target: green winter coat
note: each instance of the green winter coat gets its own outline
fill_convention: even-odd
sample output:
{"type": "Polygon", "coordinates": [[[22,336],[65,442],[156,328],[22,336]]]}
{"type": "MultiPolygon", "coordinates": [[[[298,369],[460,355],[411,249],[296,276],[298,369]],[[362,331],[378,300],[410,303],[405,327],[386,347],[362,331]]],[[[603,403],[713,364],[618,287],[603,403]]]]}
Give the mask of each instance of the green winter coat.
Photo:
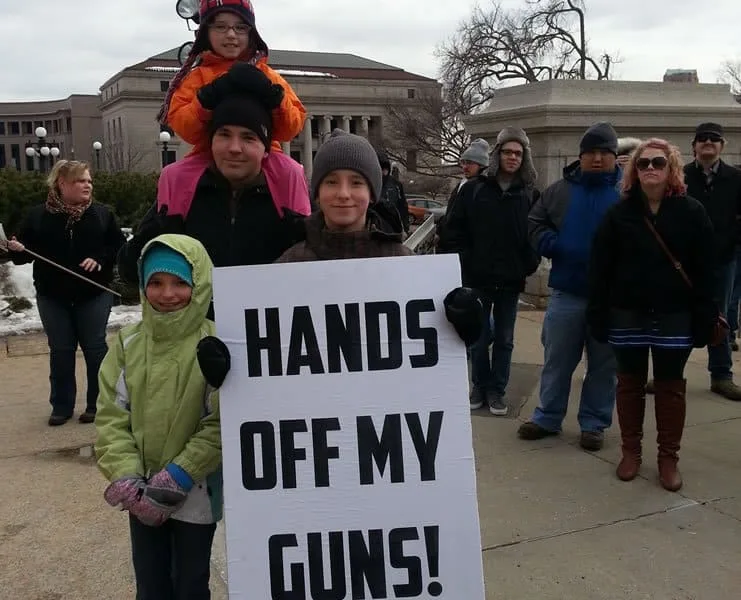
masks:
{"type": "Polygon", "coordinates": [[[166,244],[186,257],[193,269],[193,293],[189,306],[172,313],[158,313],[147,301],[142,290],[142,322],[121,329],[102,364],[99,375],[100,390],[95,423],[98,434],[95,449],[99,468],[110,482],[131,475],[150,477],[172,462],[186,471],[195,483],[186,502],[172,518],[195,523],[212,523],[220,520],[222,512],[221,446],[218,393],[206,384],[196,360],[196,346],[202,338],[215,333],[214,322],[205,319],[212,294],[212,262],[200,242],[182,235],[161,235],[145,246],[142,256],[153,243],[166,244]]]}

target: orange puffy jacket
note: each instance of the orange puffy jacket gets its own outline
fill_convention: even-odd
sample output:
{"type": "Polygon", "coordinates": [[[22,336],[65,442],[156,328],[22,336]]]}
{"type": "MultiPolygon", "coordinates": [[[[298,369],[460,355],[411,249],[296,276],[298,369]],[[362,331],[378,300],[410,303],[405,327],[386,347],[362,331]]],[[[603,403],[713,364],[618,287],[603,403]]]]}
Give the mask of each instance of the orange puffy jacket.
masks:
{"type": "MultiPolygon", "coordinates": [[[[224,58],[210,51],[205,51],[201,56],[200,64],[194,68],[185,76],[172,96],[167,116],[167,123],[177,136],[195,147],[188,153],[191,155],[210,150],[210,139],[208,128],[211,112],[202,107],[196,96],[199,89],[227,72],[235,61],[224,58]]],[[[280,142],[289,142],[303,130],[307,111],[291,87],[280,74],[267,65],[267,60],[263,58],[256,65],[273,83],[281,85],[285,91],[280,107],[273,111],[273,141],[271,150],[282,151],[280,142]]]]}

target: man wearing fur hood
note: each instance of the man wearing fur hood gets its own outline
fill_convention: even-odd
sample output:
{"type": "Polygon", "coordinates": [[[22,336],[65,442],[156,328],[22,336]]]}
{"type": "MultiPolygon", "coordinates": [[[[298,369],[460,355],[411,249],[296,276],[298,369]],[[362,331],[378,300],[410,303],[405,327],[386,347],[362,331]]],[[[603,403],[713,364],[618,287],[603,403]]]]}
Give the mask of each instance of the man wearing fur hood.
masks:
{"type": "Polygon", "coordinates": [[[509,378],[518,300],[527,276],[534,272],[540,261],[528,242],[528,212],[538,193],[534,187],[537,175],[532,162],[529,139],[523,129],[508,127],[500,132],[492,152],[488,174],[472,178],[462,187],[450,214],[448,225],[448,234],[452,248],[460,257],[464,285],[476,289],[484,303],[484,325],[481,337],[471,348],[472,372],[474,388],[470,398],[471,409],[479,408],[486,402],[491,413],[498,416],[506,416],[508,409],[505,394],[509,378]],[[494,321],[494,340],[491,361],[488,348],[490,337],[488,325],[490,313],[494,321]]]}

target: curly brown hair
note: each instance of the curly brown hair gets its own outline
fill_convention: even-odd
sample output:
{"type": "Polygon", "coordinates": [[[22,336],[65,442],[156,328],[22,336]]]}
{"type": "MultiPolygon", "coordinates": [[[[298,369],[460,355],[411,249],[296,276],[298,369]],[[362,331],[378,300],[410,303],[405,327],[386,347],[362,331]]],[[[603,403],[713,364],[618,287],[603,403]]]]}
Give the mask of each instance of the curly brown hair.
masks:
{"type": "Polygon", "coordinates": [[[683,168],[684,164],[678,148],[664,139],[656,138],[651,138],[644,141],[631,153],[630,160],[625,167],[621,186],[621,190],[624,197],[628,197],[640,187],[636,163],[646,148],[654,148],[662,151],[667,158],[669,171],[667,181],[666,196],[685,195],[687,188],[685,181],[683,168]]]}

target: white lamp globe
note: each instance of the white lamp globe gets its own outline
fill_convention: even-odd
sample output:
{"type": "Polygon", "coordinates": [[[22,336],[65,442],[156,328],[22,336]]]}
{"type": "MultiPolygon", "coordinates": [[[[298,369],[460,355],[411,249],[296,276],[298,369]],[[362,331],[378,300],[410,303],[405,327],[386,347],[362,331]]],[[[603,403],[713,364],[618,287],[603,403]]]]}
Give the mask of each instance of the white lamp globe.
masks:
{"type": "Polygon", "coordinates": [[[26,156],[31,157],[35,156],[36,153],[34,148],[29,146],[29,147],[26,148],[25,151],[26,156]]]}
{"type": "Polygon", "coordinates": [[[35,130],[35,136],[39,138],[43,138],[47,136],[47,130],[43,127],[37,127],[35,130]]]}
{"type": "Polygon", "coordinates": [[[159,133],[159,141],[162,143],[169,143],[171,140],[171,136],[167,131],[163,131],[159,133]]]}
{"type": "Polygon", "coordinates": [[[46,146],[44,146],[40,148],[40,154],[45,157],[49,156],[50,152],[50,148],[46,146]]]}
{"type": "Polygon", "coordinates": [[[93,149],[96,151],[100,151],[102,148],[102,143],[98,141],[95,141],[93,144],[93,149]]]}
{"type": "Polygon", "coordinates": [[[60,155],[60,149],[57,147],[52,147],[50,150],[51,155],[56,158],[57,157],[60,155]]]}

